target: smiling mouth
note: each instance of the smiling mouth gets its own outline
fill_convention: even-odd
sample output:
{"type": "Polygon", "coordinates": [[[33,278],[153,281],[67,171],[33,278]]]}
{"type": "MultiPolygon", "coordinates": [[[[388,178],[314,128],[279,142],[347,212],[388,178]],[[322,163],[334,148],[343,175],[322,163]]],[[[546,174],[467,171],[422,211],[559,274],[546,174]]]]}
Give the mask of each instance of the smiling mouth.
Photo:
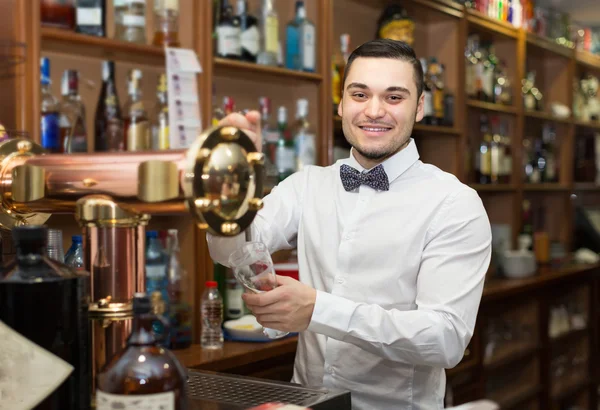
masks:
{"type": "Polygon", "coordinates": [[[392,129],[390,128],[392,127],[378,126],[360,126],[358,127],[364,131],[371,132],[386,132],[392,129]]]}

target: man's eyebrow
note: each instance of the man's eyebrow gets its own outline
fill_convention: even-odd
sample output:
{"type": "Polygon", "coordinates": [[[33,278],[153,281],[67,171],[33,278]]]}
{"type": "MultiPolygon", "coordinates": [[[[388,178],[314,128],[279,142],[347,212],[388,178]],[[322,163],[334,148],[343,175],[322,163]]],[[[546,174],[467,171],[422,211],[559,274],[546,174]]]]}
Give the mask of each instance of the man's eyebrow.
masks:
{"type": "Polygon", "coordinates": [[[409,89],[399,86],[391,86],[393,87],[389,87],[385,90],[388,92],[400,92],[405,93],[409,95],[411,94],[409,89]]]}
{"type": "Polygon", "coordinates": [[[353,82],[354,83],[350,83],[347,87],[347,89],[354,88],[364,89],[366,90],[370,88],[365,84],[361,83],[353,82]]]}

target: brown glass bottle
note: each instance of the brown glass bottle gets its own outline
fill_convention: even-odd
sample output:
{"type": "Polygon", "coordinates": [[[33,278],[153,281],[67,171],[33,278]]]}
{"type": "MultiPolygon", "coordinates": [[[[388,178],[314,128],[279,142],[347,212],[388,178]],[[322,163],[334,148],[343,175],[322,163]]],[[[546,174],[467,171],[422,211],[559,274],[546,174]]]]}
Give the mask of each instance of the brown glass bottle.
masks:
{"type": "Polygon", "coordinates": [[[50,26],[73,30],[75,27],[76,16],[75,18],[75,0],[42,0],[40,5],[41,21],[43,26],[50,26]]]}
{"type": "Polygon", "coordinates": [[[95,135],[94,146],[95,152],[116,151],[120,151],[124,150],[124,143],[123,122],[121,114],[121,110],[114,76],[115,68],[114,62],[110,61],[104,61],[102,65],[103,82],[97,106],[95,121],[95,135]]]}
{"type": "Polygon", "coordinates": [[[132,332],[128,339],[126,348],[112,359],[97,377],[96,410],[111,410],[117,403],[124,410],[141,408],[148,404],[152,409],[161,408],[177,410],[188,410],[188,401],[186,391],[187,376],[186,371],[173,354],[167,349],[160,346],[153,332],[153,322],[160,319],[152,313],[152,306],[150,298],[144,293],[135,293],[133,301],[134,318],[132,332]]]}

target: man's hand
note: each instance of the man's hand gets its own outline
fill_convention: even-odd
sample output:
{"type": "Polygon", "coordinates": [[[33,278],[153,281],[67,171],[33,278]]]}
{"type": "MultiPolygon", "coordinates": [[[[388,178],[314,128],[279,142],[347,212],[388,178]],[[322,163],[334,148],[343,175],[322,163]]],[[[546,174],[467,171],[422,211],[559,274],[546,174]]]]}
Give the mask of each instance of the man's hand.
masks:
{"type": "Polygon", "coordinates": [[[261,126],[260,121],[261,117],[259,112],[255,110],[251,111],[248,111],[245,115],[237,112],[231,113],[219,121],[218,126],[232,126],[243,130],[250,138],[254,143],[258,152],[262,152],[262,145],[261,126]]]}
{"type": "Polygon", "coordinates": [[[290,332],[298,332],[306,330],[310,322],[312,316],[317,294],[316,290],[294,279],[283,276],[277,276],[278,287],[272,290],[260,294],[244,293],[243,300],[261,325],[267,328],[290,332]]]}

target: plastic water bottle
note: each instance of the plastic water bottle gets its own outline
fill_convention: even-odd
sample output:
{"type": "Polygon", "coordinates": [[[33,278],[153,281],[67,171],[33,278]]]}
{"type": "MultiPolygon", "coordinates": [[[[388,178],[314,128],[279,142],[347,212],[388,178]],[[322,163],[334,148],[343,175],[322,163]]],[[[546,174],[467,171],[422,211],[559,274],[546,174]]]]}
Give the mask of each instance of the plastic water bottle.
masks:
{"type": "Polygon", "coordinates": [[[65,255],[65,264],[73,268],[78,269],[84,269],[84,256],[82,242],[82,235],[72,235],[72,243],[70,247],[65,255]]]}
{"type": "Polygon", "coordinates": [[[217,288],[217,282],[213,281],[207,281],[205,290],[202,297],[201,308],[202,322],[201,343],[201,347],[205,349],[221,349],[223,346],[223,332],[221,326],[223,319],[223,300],[217,288]]]}

